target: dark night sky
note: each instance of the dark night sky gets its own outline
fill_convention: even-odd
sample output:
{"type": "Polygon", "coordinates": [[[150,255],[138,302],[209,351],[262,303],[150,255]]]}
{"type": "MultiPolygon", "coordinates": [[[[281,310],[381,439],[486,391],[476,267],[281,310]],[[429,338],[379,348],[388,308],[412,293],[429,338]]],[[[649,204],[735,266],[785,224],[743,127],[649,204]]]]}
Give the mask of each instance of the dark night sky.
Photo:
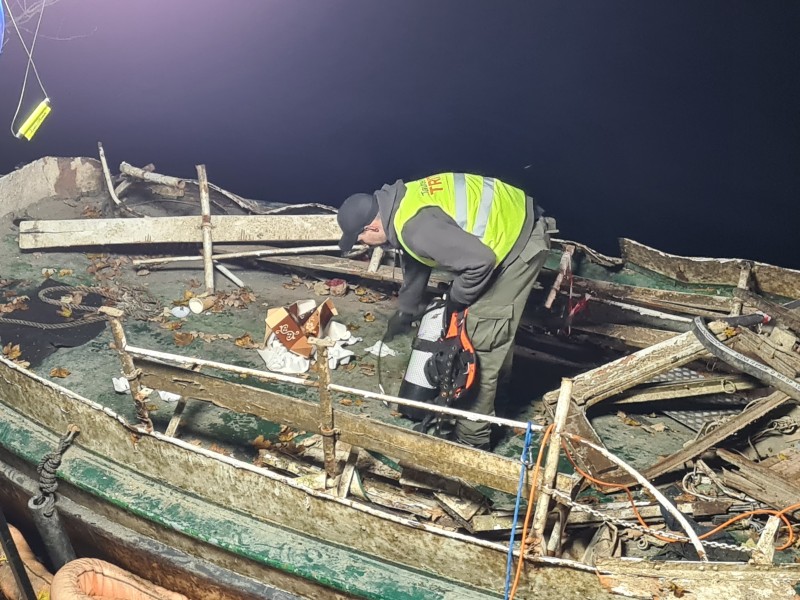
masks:
{"type": "MultiPolygon", "coordinates": [[[[96,141],[102,141],[112,164],[155,162],[158,172],[194,178],[196,163],[206,163],[211,181],[245,196],[275,201],[340,203],[349,193],[374,189],[397,178],[411,179],[447,169],[490,174],[525,188],[559,221],[562,236],[617,255],[616,238],[624,236],[678,254],[744,257],[800,268],[796,242],[800,216],[795,207],[800,185],[800,1],[674,0],[649,1],[373,0],[63,0],[45,12],[43,30],[50,37],[84,36],[69,40],[41,39],[35,57],[55,109],[32,144],[0,136],[0,173],[45,154],[96,156],[96,141]]],[[[10,123],[24,71],[24,57],[14,36],[0,60],[0,124],[10,123]]]]}

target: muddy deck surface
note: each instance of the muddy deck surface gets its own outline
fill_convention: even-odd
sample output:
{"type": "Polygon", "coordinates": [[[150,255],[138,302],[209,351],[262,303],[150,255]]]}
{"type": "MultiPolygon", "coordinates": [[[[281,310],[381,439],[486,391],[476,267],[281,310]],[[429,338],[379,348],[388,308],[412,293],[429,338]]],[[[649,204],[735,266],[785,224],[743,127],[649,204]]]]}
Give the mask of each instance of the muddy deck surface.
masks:
{"type": "MultiPolygon", "coordinates": [[[[20,219],[71,219],[105,215],[106,198],[85,198],[80,201],[46,200],[28,207],[25,213],[7,215],[1,222],[0,272],[4,280],[19,280],[4,291],[33,295],[48,274],[65,285],[133,288],[142,298],[153,297],[164,311],[185,303],[189,296],[203,293],[203,263],[187,261],[143,268],[131,265],[131,258],[170,255],[194,255],[199,245],[116,247],[101,247],[32,252],[19,251],[16,222],[20,219]]],[[[160,321],[124,320],[128,343],[139,347],[264,370],[265,364],[255,349],[236,344],[247,334],[255,344],[263,343],[267,307],[285,306],[295,301],[312,298],[319,303],[330,297],[317,294],[313,284],[327,280],[333,275],[285,270],[247,259],[227,264],[253,294],[244,302],[235,302],[238,287],[217,271],[215,278],[218,293],[231,299],[220,312],[190,313],[186,318],[166,317],[160,321]]],[[[349,365],[339,366],[332,374],[333,383],[379,392],[381,382],[387,394],[397,394],[410,351],[411,335],[396,338],[389,346],[398,354],[380,359],[364,351],[383,336],[388,317],[396,310],[396,287],[347,277],[349,287],[347,295],[332,297],[340,322],[363,341],[348,347],[356,353],[349,365]],[[357,285],[369,288],[367,294],[356,294],[357,285]]],[[[120,374],[119,359],[113,350],[111,332],[107,329],[83,346],[59,349],[34,368],[35,372],[106,406],[132,420],[136,419],[130,395],[115,393],[111,378],[120,374]]],[[[181,422],[178,437],[207,446],[226,439],[225,451],[249,461],[257,455],[250,442],[262,434],[267,439],[277,434],[278,427],[247,415],[233,414],[204,403],[189,403],[181,422]]],[[[694,435],[691,430],[663,416],[637,415],[640,422],[667,424],[666,430],[643,433],[613,413],[593,416],[593,422],[609,449],[640,467],[649,466],[657,456],[671,454],[694,435]]],[[[541,394],[557,387],[561,377],[574,373],[516,356],[512,384],[506,396],[498,398],[499,414],[516,420],[542,422],[541,394]]],[[[381,402],[336,396],[337,410],[347,410],[408,428],[414,424],[381,402]]],[[[522,431],[504,431],[497,438],[495,452],[507,456],[518,456],[522,446],[522,431]]],[[[163,432],[175,406],[152,394],[149,401],[155,426],[163,432]]],[[[275,391],[316,401],[315,390],[282,384],[270,386],[275,391]]],[[[14,318],[25,318],[21,311],[14,318]]]]}

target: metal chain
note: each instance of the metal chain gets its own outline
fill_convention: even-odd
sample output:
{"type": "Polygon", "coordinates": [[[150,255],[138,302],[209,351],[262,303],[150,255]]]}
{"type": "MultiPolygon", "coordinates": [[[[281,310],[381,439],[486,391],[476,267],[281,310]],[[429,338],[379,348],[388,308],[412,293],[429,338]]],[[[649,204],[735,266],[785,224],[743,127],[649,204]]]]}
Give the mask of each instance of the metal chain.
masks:
{"type": "MultiPolygon", "coordinates": [[[[602,512],[580,503],[574,502],[569,495],[555,489],[549,488],[549,492],[563,503],[579,511],[587,513],[605,522],[617,525],[623,528],[636,530],[646,534],[670,538],[676,541],[685,542],[691,541],[686,536],[672,532],[656,530],[642,525],[607,515],[602,512]]],[[[702,541],[703,545],[711,547],[749,553],[753,552],[754,548],[712,541],[702,541]]]]}

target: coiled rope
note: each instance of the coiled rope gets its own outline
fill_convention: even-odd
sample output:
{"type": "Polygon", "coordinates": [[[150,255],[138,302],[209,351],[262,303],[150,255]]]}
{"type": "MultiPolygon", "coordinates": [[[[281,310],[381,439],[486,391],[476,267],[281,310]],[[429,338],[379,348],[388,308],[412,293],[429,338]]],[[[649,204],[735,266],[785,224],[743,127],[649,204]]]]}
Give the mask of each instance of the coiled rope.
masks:
{"type": "Polygon", "coordinates": [[[73,321],[58,323],[41,323],[33,321],[0,317],[0,323],[11,324],[48,330],[62,329],[81,326],[95,322],[103,321],[107,318],[97,312],[100,307],[81,304],[62,299],[56,300],[46,296],[55,293],[68,293],[80,292],[86,294],[97,294],[115,303],[117,307],[136,320],[146,321],[160,312],[160,304],[148,291],[140,289],[123,287],[112,290],[107,288],[87,286],[55,286],[42,289],[38,292],[38,297],[42,302],[56,306],[67,307],[73,310],[78,310],[89,313],[73,321]]]}
{"type": "Polygon", "coordinates": [[[37,471],[40,477],[39,484],[40,493],[32,501],[37,507],[42,506],[42,513],[47,517],[51,517],[55,509],[55,500],[54,495],[58,487],[56,473],[61,464],[64,453],[69,448],[80,431],[79,427],[71,424],[68,428],[67,432],[60,440],[57,449],[43,456],[37,467],[37,471]]]}

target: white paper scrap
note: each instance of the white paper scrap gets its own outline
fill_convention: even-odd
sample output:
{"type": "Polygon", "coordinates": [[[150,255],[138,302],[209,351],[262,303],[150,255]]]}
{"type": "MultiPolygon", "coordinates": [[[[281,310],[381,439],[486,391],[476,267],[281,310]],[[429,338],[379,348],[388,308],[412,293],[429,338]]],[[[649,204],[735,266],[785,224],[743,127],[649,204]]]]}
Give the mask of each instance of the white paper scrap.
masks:
{"type": "Polygon", "coordinates": [[[367,352],[376,356],[396,356],[397,353],[386,344],[380,340],[365,350],[367,352]]]}

